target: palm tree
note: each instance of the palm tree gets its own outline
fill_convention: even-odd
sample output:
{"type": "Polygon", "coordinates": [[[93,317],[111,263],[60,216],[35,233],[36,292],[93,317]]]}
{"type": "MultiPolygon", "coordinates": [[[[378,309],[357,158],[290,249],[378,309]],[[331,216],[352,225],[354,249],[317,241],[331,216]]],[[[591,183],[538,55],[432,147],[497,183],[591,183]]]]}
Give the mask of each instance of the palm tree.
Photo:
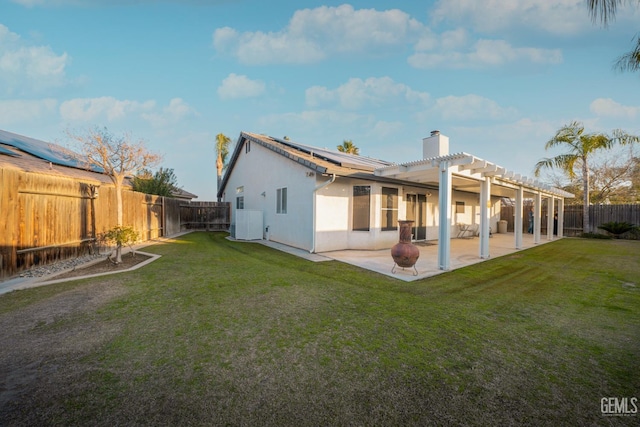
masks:
{"type": "Polygon", "coordinates": [[[345,153],[353,154],[355,155],[359,155],[359,148],[353,144],[354,143],[350,140],[344,140],[342,144],[337,146],[338,151],[345,153]]]}
{"type": "Polygon", "coordinates": [[[556,167],[562,169],[572,179],[576,177],[576,169],[580,167],[583,189],[583,232],[589,232],[589,158],[597,151],[602,149],[606,150],[611,148],[616,144],[624,145],[640,141],[638,136],[630,135],[620,130],[614,130],[611,136],[603,133],[585,133],[582,123],[575,121],[559,129],[555,136],[546,143],[545,150],[558,146],[567,148],[569,152],[550,158],[544,158],[536,164],[534,173],[538,177],[542,168],[551,168],[556,167]]]}
{"type": "MultiPolygon", "coordinates": [[[[587,2],[591,16],[594,21],[600,20],[605,27],[608,26],[608,23],[615,18],[618,6],[629,0],[587,0],[587,2]]],[[[615,64],[615,68],[621,71],[640,71],[640,35],[635,35],[635,46],[631,51],[624,54],[618,58],[615,64]]],[[[640,6],[640,0],[636,1],[640,6]]]]}
{"type": "MultiPolygon", "coordinates": [[[[216,147],[217,159],[216,163],[217,173],[217,189],[219,190],[221,185],[222,177],[222,173],[225,166],[226,158],[229,152],[228,148],[231,141],[230,138],[221,133],[216,136],[216,147]]],[[[221,197],[218,197],[218,201],[221,201],[221,197]]]]}

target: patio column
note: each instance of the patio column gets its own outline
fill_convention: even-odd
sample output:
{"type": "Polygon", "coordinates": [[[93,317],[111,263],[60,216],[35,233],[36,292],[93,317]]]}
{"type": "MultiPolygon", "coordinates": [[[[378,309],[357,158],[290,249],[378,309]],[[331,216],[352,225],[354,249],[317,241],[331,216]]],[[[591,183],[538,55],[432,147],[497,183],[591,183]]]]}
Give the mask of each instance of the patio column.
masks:
{"type": "Polygon", "coordinates": [[[560,197],[558,200],[558,223],[557,234],[558,238],[559,238],[563,237],[563,233],[564,213],[564,198],[560,197]]]}
{"type": "Polygon", "coordinates": [[[522,249],[523,217],[523,202],[524,194],[523,187],[519,186],[516,192],[515,212],[514,223],[515,249],[522,249]]]}
{"type": "Polygon", "coordinates": [[[440,270],[450,270],[450,248],[451,226],[451,214],[452,210],[451,203],[451,196],[452,192],[451,185],[451,173],[449,161],[442,161],[439,165],[439,228],[438,251],[438,265],[440,270]]]}
{"type": "Polygon", "coordinates": [[[489,249],[490,223],[490,209],[491,205],[490,198],[490,190],[491,186],[490,177],[485,177],[484,181],[481,181],[480,192],[480,254],[480,258],[485,259],[490,258],[489,249]]]}
{"type": "Polygon", "coordinates": [[[547,240],[552,240],[553,238],[553,229],[554,204],[555,200],[553,195],[552,195],[547,199],[548,201],[547,212],[547,240]]]}
{"type": "Polygon", "coordinates": [[[534,244],[540,243],[541,229],[541,210],[542,200],[541,193],[539,192],[535,194],[534,211],[534,219],[533,217],[534,225],[533,229],[534,239],[534,244]]]}

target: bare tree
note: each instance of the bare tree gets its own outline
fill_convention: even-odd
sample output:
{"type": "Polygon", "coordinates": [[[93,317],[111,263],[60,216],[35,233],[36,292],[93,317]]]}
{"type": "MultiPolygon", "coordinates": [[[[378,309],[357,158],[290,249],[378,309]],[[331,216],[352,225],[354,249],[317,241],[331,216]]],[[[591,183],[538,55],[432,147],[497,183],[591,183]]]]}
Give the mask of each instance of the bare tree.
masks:
{"type": "MultiPolygon", "coordinates": [[[[128,176],[133,176],[138,172],[146,168],[154,166],[160,162],[162,156],[148,151],[143,140],[134,141],[129,134],[118,136],[114,135],[106,128],[95,127],[82,133],[67,131],[67,135],[75,142],[83,155],[88,167],[102,169],[105,174],[109,176],[114,185],[116,191],[117,211],[117,227],[123,228],[123,209],[122,192],[124,180],[128,176]]],[[[118,244],[116,254],[116,263],[121,263],[121,245],[118,244]]]]}

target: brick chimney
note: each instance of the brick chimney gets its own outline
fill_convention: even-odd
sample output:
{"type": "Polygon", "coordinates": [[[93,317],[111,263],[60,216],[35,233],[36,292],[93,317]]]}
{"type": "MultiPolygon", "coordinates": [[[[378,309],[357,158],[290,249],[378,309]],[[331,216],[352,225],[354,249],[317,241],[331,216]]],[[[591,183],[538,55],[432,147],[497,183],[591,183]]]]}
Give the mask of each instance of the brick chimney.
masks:
{"type": "Polygon", "coordinates": [[[433,157],[443,156],[449,154],[449,138],[441,134],[439,130],[433,130],[428,138],[423,138],[423,158],[425,159],[433,157]]]}

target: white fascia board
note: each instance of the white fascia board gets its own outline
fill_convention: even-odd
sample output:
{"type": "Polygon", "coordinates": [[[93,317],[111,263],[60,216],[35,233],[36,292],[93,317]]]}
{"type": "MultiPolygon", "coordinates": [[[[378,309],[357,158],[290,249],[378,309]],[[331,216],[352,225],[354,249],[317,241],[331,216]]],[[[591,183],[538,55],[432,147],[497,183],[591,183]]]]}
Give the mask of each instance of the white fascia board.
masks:
{"type": "Polygon", "coordinates": [[[475,169],[472,170],[473,173],[477,173],[481,174],[485,176],[489,176],[490,173],[497,172],[499,167],[497,165],[493,164],[489,164],[486,166],[481,168],[475,169]]]}
{"type": "Polygon", "coordinates": [[[495,167],[497,168],[493,171],[488,171],[483,174],[486,176],[504,176],[506,173],[506,169],[502,167],[498,166],[495,167]]]}
{"type": "Polygon", "coordinates": [[[471,163],[463,165],[459,168],[460,171],[467,170],[473,171],[471,172],[475,174],[478,169],[486,168],[489,163],[487,161],[480,159],[475,158],[471,163]]]}

